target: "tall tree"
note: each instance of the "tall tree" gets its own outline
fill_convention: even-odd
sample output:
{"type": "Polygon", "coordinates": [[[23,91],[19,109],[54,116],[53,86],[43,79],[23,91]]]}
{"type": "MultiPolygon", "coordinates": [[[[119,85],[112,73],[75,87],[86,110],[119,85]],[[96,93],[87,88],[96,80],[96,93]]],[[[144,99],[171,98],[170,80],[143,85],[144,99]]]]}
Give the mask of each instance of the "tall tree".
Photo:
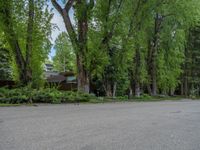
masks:
{"type": "Polygon", "coordinates": [[[199,85],[200,81],[199,75],[200,75],[199,69],[200,59],[199,47],[200,49],[200,41],[199,37],[200,33],[200,28],[198,25],[194,27],[191,27],[188,34],[188,38],[186,43],[185,52],[185,58],[183,66],[183,70],[181,86],[181,94],[187,96],[191,95],[194,96],[198,96],[200,93],[200,89],[199,85]]]}
{"type": "Polygon", "coordinates": [[[51,33],[51,25],[50,21],[52,17],[48,10],[45,6],[46,2],[43,0],[39,2],[32,0],[22,0],[18,1],[5,1],[0,4],[0,17],[1,19],[0,28],[5,34],[7,40],[12,51],[13,56],[15,59],[19,80],[21,84],[26,85],[31,82],[36,80],[41,79],[41,75],[42,71],[41,63],[47,56],[49,47],[50,47],[49,37],[51,33]],[[40,69],[40,73],[38,72],[40,69]]]}
{"type": "Polygon", "coordinates": [[[67,33],[63,32],[57,38],[55,42],[55,46],[54,47],[56,51],[56,53],[54,57],[53,58],[53,62],[56,70],[57,70],[61,72],[71,71],[75,71],[75,54],[74,52],[68,36],[67,33]]]}
{"type": "Polygon", "coordinates": [[[68,0],[65,4],[64,8],[61,7],[56,0],[51,0],[52,3],[56,9],[60,14],[63,18],[65,25],[74,49],[76,52],[77,67],[78,79],[78,90],[81,91],[86,92],[88,93],[90,89],[89,88],[89,73],[88,71],[85,63],[87,62],[86,57],[88,50],[87,44],[88,34],[87,36],[88,30],[88,21],[90,16],[89,15],[94,5],[94,0],[87,1],[83,0],[68,0]],[[69,12],[72,7],[73,5],[74,7],[74,11],[77,21],[77,29],[72,25],[72,21],[70,17],[69,16],[69,12]]]}
{"type": "Polygon", "coordinates": [[[28,68],[29,58],[30,60],[30,55],[32,48],[32,32],[33,26],[34,8],[34,4],[33,0],[29,0],[29,17],[28,21],[27,32],[30,32],[30,34],[27,34],[26,59],[24,59],[22,52],[22,51],[19,44],[19,40],[14,30],[12,14],[12,8],[13,3],[10,1],[5,1],[1,3],[0,10],[0,14],[2,21],[2,26],[3,30],[5,33],[8,41],[12,49],[15,56],[15,59],[18,67],[20,80],[22,83],[23,84],[27,84],[31,79],[31,70],[29,66],[28,68]]]}
{"type": "Polygon", "coordinates": [[[91,26],[90,35],[90,42],[96,44],[90,44],[93,45],[89,48],[99,54],[99,55],[94,54],[93,56],[95,59],[91,59],[92,63],[90,63],[93,69],[96,70],[95,68],[101,68],[101,73],[97,72],[101,79],[101,83],[103,88],[106,95],[110,97],[114,97],[120,89],[118,85],[122,86],[123,83],[127,84],[128,83],[123,81],[119,79],[127,78],[128,74],[127,73],[127,62],[128,60],[127,53],[122,46],[123,36],[127,33],[126,29],[121,30],[122,26],[123,28],[125,19],[123,17],[127,5],[126,1],[122,0],[105,0],[107,1],[97,0],[94,10],[94,14],[93,19],[96,23],[91,23],[90,28],[91,26]],[[103,58],[104,63],[99,63],[99,65],[95,65],[100,61],[97,60],[102,60],[103,58]],[[119,82],[123,82],[122,84],[119,82]]]}

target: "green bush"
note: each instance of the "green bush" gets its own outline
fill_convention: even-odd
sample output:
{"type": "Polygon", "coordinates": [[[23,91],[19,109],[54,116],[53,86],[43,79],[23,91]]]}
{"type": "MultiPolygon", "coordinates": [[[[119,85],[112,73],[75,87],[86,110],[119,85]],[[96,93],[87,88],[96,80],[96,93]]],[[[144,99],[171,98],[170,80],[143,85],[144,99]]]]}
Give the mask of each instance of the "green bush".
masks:
{"type": "Polygon", "coordinates": [[[61,92],[55,89],[53,89],[47,88],[49,89],[45,89],[35,90],[33,91],[32,100],[33,102],[38,103],[60,103],[61,101],[61,92]]]}
{"type": "Polygon", "coordinates": [[[93,95],[80,92],[66,91],[60,91],[54,88],[47,88],[38,90],[29,88],[30,87],[26,87],[22,88],[12,89],[0,88],[0,103],[14,104],[21,103],[31,103],[29,102],[38,103],[52,103],[56,104],[63,103],[67,103],[84,102],[88,102],[92,99],[93,99],[97,98],[93,95]]]}
{"type": "Polygon", "coordinates": [[[18,103],[27,103],[29,102],[29,98],[27,94],[23,88],[21,89],[15,89],[11,90],[4,88],[0,88],[0,102],[3,103],[17,104],[18,103]]]}
{"type": "Polygon", "coordinates": [[[135,96],[130,99],[143,100],[151,100],[152,98],[153,97],[148,94],[144,93],[138,97],[135,97],[135,96]]]}
{"type": "Polygon", "coordinates": [[[123,101],[124,100],[128,100],[128,96],[127,95],[125,96],[117,96],[115,99],[123,101]]]}
{"type": "Polygon", "coordinates": [[[141,98],[146,99],[152,99],[152,96],[148,95],[150,94],[145,94],[145,93],[141,95],[141,98]]]}
{"type": "Polygon", "coordinates": [[[65,91],[67,92],[63,92],[63,96],[61,102],[65,103],[69,103],[82,102],[88,102],[92,99],[95,99],[96,97],[94,95],[85,93],[79,92],[65,91]]]}

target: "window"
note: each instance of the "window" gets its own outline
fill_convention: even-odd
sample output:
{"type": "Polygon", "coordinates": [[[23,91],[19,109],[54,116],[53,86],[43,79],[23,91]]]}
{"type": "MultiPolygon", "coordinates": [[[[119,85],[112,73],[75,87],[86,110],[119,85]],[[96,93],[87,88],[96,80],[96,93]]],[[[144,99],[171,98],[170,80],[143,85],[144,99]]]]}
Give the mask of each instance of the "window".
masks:
{"type": "Polygon", "coordinates": [[[74,76],[68,76],[67,79],[68,84],[70,82],[76,82],[76,77],[74,76]]]}

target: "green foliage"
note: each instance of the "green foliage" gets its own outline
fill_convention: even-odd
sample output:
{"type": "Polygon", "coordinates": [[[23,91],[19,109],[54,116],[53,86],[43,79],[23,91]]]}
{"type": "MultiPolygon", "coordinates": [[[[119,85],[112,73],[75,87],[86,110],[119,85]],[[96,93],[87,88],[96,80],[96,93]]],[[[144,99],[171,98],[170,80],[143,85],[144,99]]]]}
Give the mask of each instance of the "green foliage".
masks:
{"type": "Polygon", "coordinates": [[[128,77],[128,73],[126,72],[122,72],[118,78],[117,79],[117,83],[116,96],[122,96],[127,95],[127,89],[129,88],[130,82],[128,77]]]}
{"type": "MultiPolygon", "coordinates": [[[[53,59],[55,68],[60,72],[72,70],[79,70],[84,70],[99,91],[106,94],[111,97],[127,95],[127,90],[133,87],[136,95],[137,89],[141,90],[139,93],[150,91],[155,82],[158,94],[169,94],[177,89],[182,81],[185,86],[188,85],[188,90],[185,95],[199,95],[199,71],[200,61],[199,44],[200,0],[174,0],[173,2],[169,0],[164,1],[158,0],[98,0],[94,1],[74,1],[70,11],[73,10],[74,20],[71,27],[69,19],[65,17],[65,25],[67,26],[68,34],[64,32],[59,35],[55,42],[56,55],[53,59]],[[80,66],[76,66],[76,57],[80,66]],[[91,8],[94,3],[94,9],[91,8]]],[[[11,56],[11,61],[1,63],[0,68],[9,68],[11,65],[12,74],[14,79],[19,79],[19,65],[17,64],[16,51],[12,51],[14,46],[13,41],[18,41],[24,60],[26,56],[27,35],[31,34],[27,31],[29,16],[29,4],[28,0],[19,0],[17,1],[3,1],[0,5],[0,40],[6,39],[6,42],[0,45],[1,52],[0,57],[3,61],[2,56],[7,59],[7,54],[6,50],[8,49],[11,56]]],[[[30,64],[26,64],[31,68],[32,76],[32,87],[41,87],[43,83],[43,64],[48,55],[51,46],[50,39],[52,28],[51,20],[53,16],[52,12],[48,9],[46,0],[35,1],[34,10],[36,11],[34,16],[32,50],[30,64]]],[[[90,96],[82,93],[68,92],[61,92],[54,89],[44,89],[40,90],[31,90],[33,95],[23,94],[19,94],[22,99],[28,98],[29,101],[55,103],[81,101],[87,101],[90,96]]],[[[15,90],[10,96],[15,98],[15,94],[21,90],[15,90]]],[[[67,0],[63,0],[59,2],[66,4],[67,0]]],[[[8,77],[1,72],[0,76],[8,77]]],[[[145,94],[140,96],[145,99],[145,94]]],[[[23,89],[25,92],[30,90],[23,89]]]]}
{"type": "Polygon", "coordinates": [[[12,104],[23,103],[28,103],[29,101],[29,100],[26,94],[28,94],[25,91],[25,89],[15,89],[11,90],[3,88],[0,88],[0,103],[8,103],[12,104]]]}
{"type": "Polygon", "coordinates": [[[66,91],[58,91],[57,89],[53,88],[40,89],[40,90],[33,89],[29,87],[23,87],[25,88],[8,89],[4,88],[0,88],[0,103],[8,103],[12,104],[21,103],[32,103],[30,102],[37,103],[51,103],[55,104],[64,103],[71,103],[84,102],[88,102],[93,99],[95,99],[97,98],[93,95],[80,92],[66,91]]]}
{"type": "Polygon", "coordinates": [[[32,82],[34,86],[41,86],[43,77],[43,69],[42,64],[47,57],[50,50],[51,44],[50,39],[52,27],[51,20],[53,16],[52,15],[47,6],[47,0],[41,0],[38,2],[34,1],[34,12],[33,31],[32,35],[27,29],[28,23],[29,8],[29,4],[28,0],[20,0],[18,1],[5,1],[0,4],[0,20],[2,20],[0,23],[0,33],[5,33],[6,40],[9,44],[9,49],[11,49],[11,55],[13,59],[12,64],[13,75],[15,80],[19,80],[19,75],[21,71],[17,62],[19,61],[17,55],[20,55],[16,51],[14,41],[18,42],[21,54],[22,52],[22,58],[25,62],[27,54],[27,44],[32,44],[32,49],[30,58],[30,62],[27,64],[25,64],[31,68],[32,78],[32,82]],[[27,36],[31,34],[33,40],[29,43],[27,43],[27,36]]]}
{"type": "Polygon", "coordinates": [[[200,94],[199,84],[200,82],[200,50],[199,52],[200,44],[200,37],[199,39],[200,33],[200,28],[198,24],[197,26],[193,27],[190,28],[188,35],[188,40],[186,44],[185,53],[185,58],[183,67],[182,79],[182,83],[185,88],[184,95],[189,96],[199,96],[200,94]]]}
{"type": "Polygon", "coordinates": [[[11,79],[11,75],[12,71],[10,66],[11,64],[11,59],[10,55],[9,50],[2,47],[1,46],[1,42],[0,44],[0,80],[9,80],[11,79]]]}
{"type": "Polygon", "coordinates": [[[136,96],[129,98],[131,99],[141,101],[139,100],[144,101],[152,100],[154,98],[148,94],[143,93],[143,95],[142,93],[140,97],[134,97],[136,96]]]}
{"type": "Polygon", "coordinates": [[[61,72],[69,71],[71,70],[75,71],[76,70],[75,65],[75,53],[72,46],[70,42],[70,40],[67,34],[68,33],[62,32],[57,38],[55,42],[55,46],[54,47],[56,51],[56,53],[54,57],[53,58],[53,63],[55,67],[55,69],[61,72]]]}
{"type": "Polygon", "coordinates": [[[199,95],[199,88],[194,88],[194,86],[190,89],[190,93],[189,97],[193,99],[196,99],[199,95]]]}

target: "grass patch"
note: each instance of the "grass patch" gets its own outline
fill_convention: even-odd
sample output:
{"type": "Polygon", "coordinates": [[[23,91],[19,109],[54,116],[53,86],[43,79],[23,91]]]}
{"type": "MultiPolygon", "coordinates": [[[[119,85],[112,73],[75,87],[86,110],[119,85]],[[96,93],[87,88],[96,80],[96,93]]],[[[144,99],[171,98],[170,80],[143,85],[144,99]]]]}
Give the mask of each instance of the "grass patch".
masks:
{"type": "Polygon", "coordinates": [[[0,103],[0,107],[11,107],[24,106],[37,106],[37,105],[32,103],[20,104],[11,104],[7,103],[9,104],[4,103],[0,103]]]}
{"type": "Polygon", "coordinates": [[[21,104],[8,104],[0,103],[0,107],[10,107],[17,106],[21,106],[21,104]]]}
{"type": "Polygon", "coordinates": [[[183,97],[179,96],[172,96],[174,97],[167,96],[163,97],[157,96],[154,97],[144,98],[143,97],[139,98],[133,98],[133,101],[141,102],[139,101],[144,102],[150,102],[163,101],[170,100],[171,101],[175,101],[183,99],[183,97]]]}
{"type": "Polygon", "coordinates": [[[95,100],[94,99],[94,103],[102,103],[117,102],[156,102],[169,100],[170,101],[177,101],[182,99],[185,97],[177,96],[155,96],[155,97],[144,95],[145,96],[137,97],[133,97],[129,99],[127,97],[123,98],[119,97],[121,98],[115,97],[117,98],[102,97],[100,100],[99,98],[95,100]]]}

